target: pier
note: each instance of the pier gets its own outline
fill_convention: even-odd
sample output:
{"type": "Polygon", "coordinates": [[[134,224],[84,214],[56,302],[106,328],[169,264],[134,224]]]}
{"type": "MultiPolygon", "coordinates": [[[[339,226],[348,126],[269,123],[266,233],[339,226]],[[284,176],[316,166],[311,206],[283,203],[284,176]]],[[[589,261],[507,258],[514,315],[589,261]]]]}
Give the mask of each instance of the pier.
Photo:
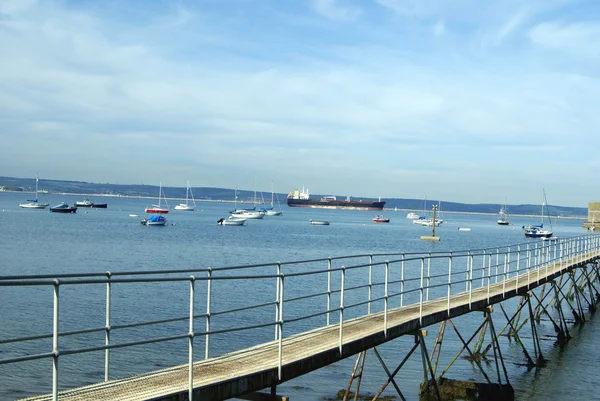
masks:
{"type": "Polygon", "coordinates": [[[99,273],[0,277],[0,291],[8,287],[44,287],[52,289],[51,333],[35,333],[26,336],[0,339],[0,348],[45,339],[52,341],[52,348],[42,351],[34,349],[22,354],[1,352],[0,365],[24,364],[34,360],[47,359],[52,370],[52,392],[29,400],[220,400],[234,397],[252,399],[282,399],[285,394],[276,394],[279,384],[349,357],[358,356],[349,382],[346,397],[367,351],[373,350],[385,368],[389,380],[382,386],[393,385],[403,400],[402,391],[393,379],[405,361],[394,370],[387,368],[377,353],[377,346],[403,336],[415,337],[414,347],[407,351],[406,359],[419,348],[423,364],[423,392],[442,400],[444,378],[451,372],[450,366],[438,375],[437,362],[445,329],[449,324],[459,333],[451,320],[474,312],[484,316],[478,330],[471,337],[458,335],[463,343],[462,351],[471,355],[482,350],[470,344],[476,335],[488,330],[489,345],[487,351],[492,352],[496,370],[491,373],[475,362],[490,386],[510,394],[510,382],[503,365],[499,336],[506,329],[518,340],[520,330],[530,330],[532,341],[526,344],[519,339],[528,367],[540,366],[543,360],[535,325],[536,318],[543,314],[553,320],[558,341],[569,341],[568,323],[563,310],[571,310],[576,321],[585,321],[585,309],[595,310],[599,283],[600,235],[586,235],[577,237],[536,241],[501,247],[442,252],[370,254],[246,266],[137,272],[105,272],[99,273]],[[115,325],[112,303],[116,287],[123,291],[142,283],[168,283],[185,288],[187,315],[174,318],[115,325]],[[188,363],[131,377],[111,378],[111,354],[133,347],[175,341],[188,351],[188,363]],[[105,325],[68,331],[61,330],[59,317],[68,311],[63,308],[61,288],[104,286],[105,325]],[[72,389],[60,389],[62,358],[91,352],[104,359],[104,381],[72,389]],[[241,307],[215,309],[216,284],[224,281],[256,287],[256,297],[246,296],[241,307]],[[249,332],[271,330],[270,340],[257,335],[258,343],[225,353],[213,348],[212,338],[226,333],[249,332]],[[186,323],[186,329],[178,332],[166,331],[159,337],[149,336],[116,343],[111,337],[120,330],[161,325],[173,322],[186,323]],[[103,334],[104,341],[75,348],[61,347],[62,339],[90,333],[103,334]],[[428,326],[441,324],[430,355],[424,340],[428,326]],[[519,304],[511,318],[501,304],[512,299],[519,304]],[[215,316],[229,316],[227,326],[215,326],[215,316]],[[252,310],[259,311],[249,321],[244,313],[252,310]],[[557,314],[548,313],[549,302],[556,306],[557,314]],[[529,314],[528,320],[519,320],[521,313],[529,314]],[[499,326],[501,319],[506,323],[501,331],[499,326]]]}

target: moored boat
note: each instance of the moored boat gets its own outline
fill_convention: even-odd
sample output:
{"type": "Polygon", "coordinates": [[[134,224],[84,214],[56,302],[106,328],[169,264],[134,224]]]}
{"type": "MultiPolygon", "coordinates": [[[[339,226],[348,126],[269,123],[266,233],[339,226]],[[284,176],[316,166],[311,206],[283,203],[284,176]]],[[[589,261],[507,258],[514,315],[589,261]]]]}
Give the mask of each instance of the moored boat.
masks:
{"type": "Polygon", "coordinates": [[[141,220],[141,224],[149,226],[163,226],[166,224],[167,220],[164,216],[160,215],[156,215],[152,216],[147,219],[143,219],[141,220]]]}
{"type": "Polygon", "coordinates": [[[361,199],[357,200],[351,200],[349,196],[344,200],[337,199],[337,196],[325,196],[319,199],[311,199],[308,190],[304,189],[300,192],[297,188],[287,196],[287,206],[292,207],[327,208],[334,209],[368,210],[383,210],[384,206],[386,202],[381,200],[377,201],[365,200],[361,199]]]}
{"type": "Polygon", "coordinates": [[[390,219],[385,217],[382,215],[378,215],[372,219],[373,222],[380,223],[389,223],[390,221],[390,219]]]}
{"type": "Polygon", "coordinates": [[[217,221],[218,226],[219,225],[223,225],[240,226],[244,225],[246,221],[246,219],[242,218],[238,218],[234,216],[231,216],[227,219],[222,218],[217,221]]]}
{"type": "MultiPolygon", "coordinates": [[[[553,231],[551,230],[544,229],[544,207],[546,203],[546,197],[544,189],[543,191],[543,195],[541,213],[541,222],[539,225],[535,225],[523,226],[524,233],[525,237],[532,238],[549,238],[553,236],[553,231]]],[[[550,219],[551,226],[552,224],[550,219]]]]}
{"type": "Polygon", "coordinates": [[[61,213],[76,213],[78,207],[70,206],[65,202],[61,202],[61,204],[55,206],[50,208],[51,213],[52,212],[61,213]]]}
{"type": "Polygon", "coordinates": [[[37,174],[36,176],[36,180],[35,199],[31,200],[27,200],[27,202],[20,203],[19,206],[20,208],[31,209],[44,209],[50,205],[47,203],[40,203],[38,200],[38,182],[39,180],[37,174]]]}
{"type": "Polygon", "coordinates": [[[313,225],[330,225],[330,222],[326,220],[322,221],[309,220],[310,224],[313,225]]]}
{"type": "Polygon", "coordinates": [[[161,206],[161,198],[164,197],[164,193],[162,189],[162,183],[159,183],[159,188],[158,205],[152,205],[152,207],[146,208],[145,211],[146,213],[165,214],[169,212],[168,205],[165,198],[165,200],[166,208],[161,206]]]}
{"type": "Polygon", "coordinates": [[[418,213],[411,212],[407,214],[406,218],[413,220],[421,218],[420,217],[420,215],[416,214],[418,213]]]}
{"type": "Polygon", "coordinates": [[[194,211],[196,206],[195,200],[193,196],[193,195],[189,181],[187,181],[186,190],[186,202],[175,206],[175,210],[184,211],[194,211]],[[190,194],[191,196],[191,204],[189,203],[190,201],[190,194]]]}
{"type": "Polygon", "coordinates": [[[90,208],[94,206],[94,203],[87,198],[86,198],[82,201],[78,201],[74,202],[74,206],[77,207],[90,207],[90,208]]]}

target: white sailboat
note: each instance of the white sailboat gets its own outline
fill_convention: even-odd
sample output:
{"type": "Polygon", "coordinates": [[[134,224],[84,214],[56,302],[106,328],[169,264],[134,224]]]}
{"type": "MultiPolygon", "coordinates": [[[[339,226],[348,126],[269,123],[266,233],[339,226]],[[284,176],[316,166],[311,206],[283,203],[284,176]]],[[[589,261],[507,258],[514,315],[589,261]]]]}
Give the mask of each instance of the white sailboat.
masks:
{"type": "Polygon", "coordinates": [[[543,190],[543,196],[541,214],[541,223],[538,225],[523,226],[524,235],[529,238],[548,238],[553,237],[552,224],[550,217],[549,218],[551,228],[550,230],[544,229],[544,207],[546,204],[546,199],[545,190],[543,190]]]}
{"type": "Polygon", "coordinates": [[[162,189],[162,183],[159,184],[159,189],[158,204],[156,205],[152,205],[152,207],[144,209],[147,214],[148,213],[165,214],[169,212],[168,204],[167,203],[166,198],[162,189]],[[164,201],[166,207],[162,207],[161,204],[161,198],[165,198],[164,201]]]}
{"type": "Polygon", "coordinates": [[[33,200],[27,200],[27,202],[21,203],[20,202],[19,207],[29,209],[44,209],[50,205],[47,203],[42,203],[38,202],[38,176],[36,173],[36,180],[35,199],[33,200]]]}
{"type": "MultiPolygon", "coordinates": [[[[266,209],[265,211],[266,215],[271,216],[278,216],[282,215],[282,211],[280,210],[275,210],[274,207],[274,184],[272,180],[272,190],[271,205],[270,209],[266,209]]],[[[277,198],[278,204],[279,204],[279,200],[277,198]]],[[[280,207],[280,204],[278,209],[282,209],[280,207]]]]}
{"type": "Polygon", "coordinates": [[[508,225],[511,223],[508,219],[508,213],[506,197],[505,196],[505,201],[504,205],[500,210],[498,216],[497,224],[502,225],[508,225]]]}
{"type": "Polygon", "coordinates": [[[186,188],[186,202],[175,206],[175,210],[184,211],[194,211],[196,207],[195,199],[194,199],[191,187],[189,181],[187,181],[186,188]],[[190,195],[191,197],[191,202],[192,204],[190,206],[189,200],[190,202],[190,195]]]}

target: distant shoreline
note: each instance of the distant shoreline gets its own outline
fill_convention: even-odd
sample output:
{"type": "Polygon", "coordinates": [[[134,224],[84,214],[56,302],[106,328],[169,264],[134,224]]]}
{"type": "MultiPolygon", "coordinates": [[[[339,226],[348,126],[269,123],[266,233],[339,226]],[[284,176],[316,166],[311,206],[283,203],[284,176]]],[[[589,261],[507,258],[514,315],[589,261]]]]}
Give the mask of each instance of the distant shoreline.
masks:
{"type": "MultiPolygon", "coordinates": [[[[98,197],[117,198],[140,199],[156,199],[156,196],[141,196],[114,194],[96,194],[74,193],[66,193],[54,192],[50,193],[42,192],[38,192],[43,194],[54,195],[80,196],[85,197],[98,197]]],[[[474,215],[494,216],[498,213],[473,212],[443,211],[443,214],[474,215]]],[[[549,216],[553,219],[580,220],[587,221],[587,216],[549,216]]],[[[388,212],[413,212],[422,213],[424,210],[406,209],[384,208],[383,211],[388,212]]],[[[229,203],[236,203],[234,200],[202,199],[195,199],[196,202],[229,203]]],[[[542,215],[532,214],[514,214],[511,216],[520,217],[527,217],[538,218],[542,215]]],[[[22,191],[14,191],[6,190],[0,192],[13,193],[33,194],[36,192],[22,191]]],[[[186,198],[164,198],[168,201],[184,201],[186,198]]],[[[253,203],[237,199],[237,203],[246,204],[251,204],[253,203]]]]}

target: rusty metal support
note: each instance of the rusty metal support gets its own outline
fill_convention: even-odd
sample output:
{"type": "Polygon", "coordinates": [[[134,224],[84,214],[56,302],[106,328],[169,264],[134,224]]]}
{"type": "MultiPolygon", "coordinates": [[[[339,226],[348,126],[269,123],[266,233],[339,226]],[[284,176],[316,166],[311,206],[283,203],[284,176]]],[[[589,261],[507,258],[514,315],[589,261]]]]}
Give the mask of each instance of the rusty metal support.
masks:
{"type": "Polygon", "coordinates": [[[521,346],[522,350],[525,355],[527,359],[527,365],[530,370],[534,365],[535,367],[535,363],[530,356],[520,338],[517,331],[514,328],[511,322],[511,320],[504,309],[501,304],[499,304],[500,308],[508,322],[510,326],[512,335],[515,339],[516,342],[521,346]]]}
{"type": "Polygon", "coordinates": [[[421,354],[424,372],[425,375],[426,391],[429,391],[429,387],[428,372],[431,377],[431,381],[433,385],[438,401],[442,401],[441,395],[438,386],[437,381],[432,368],[431,362],[429,358],[425,342],[423,336],[423,330],[420,330],[418,333],[419,340],[421,348],[421,354]]]}
{"type": "Polygon", "coordinates": [[[390,374],[388,369],[383,360],[374,347],[375,354],[387,375],[389,377],[372,399],[377,400],[379,396],[391,382],[392,386],[393,385],[400,397],[403,401],[407,401],[406,400],[399,387],[396,383],[394,379],[395,376],[414,352],[419,345],[419,341],[418,336],[415,335],[415,341],[414,345],[395,370],[390,374]]]}
{"type": "Polygon", "coordinates": [[[532,334],[532,340],[534,349],[534,353],[536,361],[536,366],[544,362],[544,359],[542,354],[537,331],[535,323],[533,317],[534,313],[531,304],[530,298],[528,297],[527,302],[530,314],[530,319],[532,334]]]}
{"type": "Polygon", "coordinates": [[[434,342],[434,345],[431,352],[430,359],[434,361],[433,368],[433,376],[437,375],[436,374],[442,347],[443,340],[445,332],[446,325],[446,321],[440,322],[440,326],[434,342]]]}
{"type": "Polygon", "coordinates": [[[356,401],[359,393],[363,370],[364,364],[366,357],[367,350],[366,350],[359,353],[356,360],[349,380],[344,394],[343,401],[346,401],[348,396],[350,392],[350,389],[354,380],[358,378],[357,382],[354,397],[354,401],[356,401]],[[358,367],[359,368],[359,374],[356,373],[358,367]],[[360,362],[360,369],[359,367],[360,362]]]}
{"type": "Polygon", "coordinates": [[[453,323],[452,320],[448,320],[448,321],[456,333],[463,345],[459,351],[440,375],[440,379],[448,371],[454,362],[455,362],[465,349],[467,350],[471,358],[476,364],[481,372],[488,383],[492,383],[491,381],[485,372],[479,361],[479,357],[475,356],[469,347],[469,344],[477,334],[481,331],[484,326],[487,327],[487,319],[485,319],[475,332],[469,339],[466,343],[462,336],[453,323]]]}
{"type": "Polygon", "coordinates": [[[498,372],[498,383],[502,384],[500,377],[500,372],[498,368],[498,359],[499,359],[505,376],[506,384],[510,384],[508,377],[508,375],[501,351],[501,349],[496,332],[494,328],[492,317],[492,308],[488,307],[486,311],[486,317],[489,321],[490,330],[495,347],[494,351],[496,367],[498,372]],[[495,356],[497,352],[497,357],[495,356]]]}
{"type": "Polygon", "coordinates": [[[571,337],[569,333],[568,328],[562,307],[562,304],[559,298],[559,293],[556,282],[552,282],[555,293],[556,303],[556,307],[559,314],[559,318],[561,330],[563,330],[564,336],[558,338],[559,343],[563,343],[571,339],[571,337]]]}

